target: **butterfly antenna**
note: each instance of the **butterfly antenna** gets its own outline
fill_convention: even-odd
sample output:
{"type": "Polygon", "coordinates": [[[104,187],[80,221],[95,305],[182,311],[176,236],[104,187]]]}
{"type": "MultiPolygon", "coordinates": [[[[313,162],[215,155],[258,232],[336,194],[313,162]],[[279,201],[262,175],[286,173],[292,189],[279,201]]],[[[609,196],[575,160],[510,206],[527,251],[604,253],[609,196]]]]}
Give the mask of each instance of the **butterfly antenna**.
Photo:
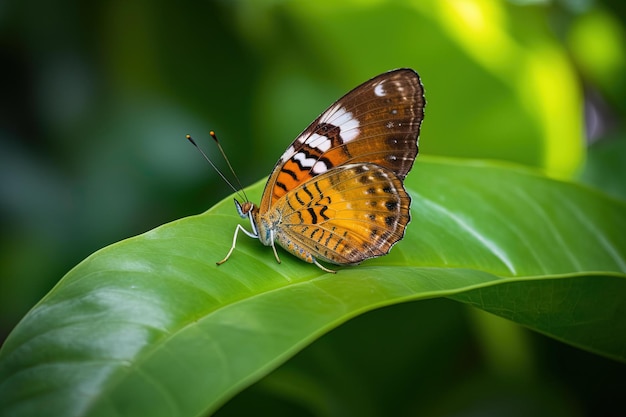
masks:
{"type": "MultiPolygon", "coordinates": [[[[201,153],[204,158],[213,168],[219,175],[231,188],[235,193],[239,194],[240,192],[224,175],[215,165],[201,148],[197,144],[190,134],[186,135],[186,139],[201,153]]],[[[244,192],[243,194],[245,201],[248,201],[247,197],[244,192]]],[[[235,177],[241,188],[241,185],[237,177],[235,177]]],[[[214,134],[214,132],[210,132],[212,137],[214,134]]],[[[220,147],[219,147],[222,154],[224,154],[220,147]]],[[[243,192],[243,188],[239,189],[243,192]]],[[[228,164],[230,168],[230,163],[228,163],[228,164]]],[[[232,170],[232,166],[230,169],[232,170]]]]}
{"type": "Polygon", "coordinates": [[[245,201],[249,201],[247,197],[244,189],[230,162],[219,142],[219,141],[214,131],[210,131],[209,133],[217,145],[218,148],[224,159],[227,163],[227,164],[241,191],[244,197],[245,201]]]}

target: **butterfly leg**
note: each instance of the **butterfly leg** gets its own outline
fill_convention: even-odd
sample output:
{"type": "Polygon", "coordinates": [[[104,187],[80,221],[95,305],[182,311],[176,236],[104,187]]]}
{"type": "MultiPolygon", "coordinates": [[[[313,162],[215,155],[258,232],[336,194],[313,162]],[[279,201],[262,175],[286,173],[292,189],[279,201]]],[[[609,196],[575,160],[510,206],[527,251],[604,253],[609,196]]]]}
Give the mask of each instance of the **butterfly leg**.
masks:
{"type": "Polygon", "coordinates": [[[235,248],[238,234],[239,230],[243,231],[244,233],[250,237],[254,238],[258,238],[258,235],[252,232],[247,231],[244,227],[239,224],[238,224],[235,231],[232,245],[229,251],[223,260],[215,263],[218,265],[220,265],[227,261],[235,248]]]}
{"type": "Polygon", "coordinates": [[[327,268],[318,262],[317,259],[313,258],[313,263],[318,267],[324,271],[328,273],[332,273],[336,275],[337,271],[327,268]]]}
{"type": "MultiPolygon", "coordinates": [[[[327,273],[331,273],[335,274],[337,272],[328,268],[327,268],[318,262],[316,258],[311,255],[310,251],[304,249],[292,240],[283,234],[278,235],[278,241],[281,246],[296,256],[307,262],[312,263],[327,273]]],[[[281,262],[278,256],[275,244],[275,234],[273,230],[270,230],[269,237],[270,235],[270,243],[274,251],[275,257],[279,264],[281,262]]]]}
{"type": "Polygon", "coordinates": [[[270,238],[271,246],[272,248],[276,259],[279,264],[281,263],[281,261],[277,253],[277,250],[275,245],[274,234],[273,230],[271,231],[270,232],[270,238]]]}

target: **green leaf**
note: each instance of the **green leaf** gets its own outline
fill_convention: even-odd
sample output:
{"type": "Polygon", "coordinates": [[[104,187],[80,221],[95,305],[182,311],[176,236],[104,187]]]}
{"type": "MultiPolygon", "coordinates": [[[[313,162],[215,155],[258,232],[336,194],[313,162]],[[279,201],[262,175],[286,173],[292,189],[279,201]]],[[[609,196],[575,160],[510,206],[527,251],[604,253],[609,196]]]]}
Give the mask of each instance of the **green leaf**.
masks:
{"type": "MultiPolygon", "coordinates": [[[[206,414],[278,366],[321,335],[363,312],[399,302],[445,296],[478,306],[563,341],[621,361],[626,361],[626,312],[619,300],[626,298],[626,205],[582,186],[550,180],[521,168],[485,163],[421,158],[406,182],[413,198],[411,223],[406,237],[388,256],[365,262],[361,266],[340,268],[337,275],[328,274],[280,250],[282,264],[276,263],[270,249],[242,235],[230,260],[219,268],[215,264],[228,250],[238,218],[228,199],[202,215],[182,219],[100,250],[73,269],[15,328],[0,352],[0,415],[20,416],[41,414],[72,416],[107,416],[111,415],[190,416],[206,414]]],[[[258,202],[263,183],[257,183],[248,193],[258,202]]]]}
{"type": "Polygon", "coordinates": [[[626,282],[623,275],[598,274],[568,275],[560,277],[539,279],[508,280],[503,284],[457,294],[450,298],[468,303],[578,347],[622,361],[626,359],[626,338],[622,335],[626,334],[626,304],[623,299],[626,294],[626,282]]]}

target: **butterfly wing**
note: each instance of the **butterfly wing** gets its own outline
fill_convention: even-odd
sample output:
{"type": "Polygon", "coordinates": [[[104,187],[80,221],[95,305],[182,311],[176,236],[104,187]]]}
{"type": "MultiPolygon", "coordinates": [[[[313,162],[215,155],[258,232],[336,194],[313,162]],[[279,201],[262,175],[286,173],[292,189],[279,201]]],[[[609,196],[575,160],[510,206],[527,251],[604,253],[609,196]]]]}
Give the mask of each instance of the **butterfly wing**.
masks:
{"type": "Polygon", "coordinates": [[[275,229],[275,240],[288,251],[311,262],[310,257],[341,265],[358,263],[367,259],[387,254],[393,245],[403,237],[406,226],[410,220],[410,198],[404,187],[401,179],[392,171],[375,164],[358,163],[340,166],[319,176],[289,192],[277,202],[273,212],[281,220],[275,229]]]}
{"type": "Polygon", "coordinates": [[[268,211],[273,204],[290,191],[315,177],[344,164],[363,162],[373,163],[390,170],[402,180],[410,170],[418,152],[418,138],[425,102],[421,82],[417,73],[410,69],[398,69],[380,75],[360,85],[335,102],[295,139],[278,161],[269,178],[259,208],[261,213],[268,211]]]}

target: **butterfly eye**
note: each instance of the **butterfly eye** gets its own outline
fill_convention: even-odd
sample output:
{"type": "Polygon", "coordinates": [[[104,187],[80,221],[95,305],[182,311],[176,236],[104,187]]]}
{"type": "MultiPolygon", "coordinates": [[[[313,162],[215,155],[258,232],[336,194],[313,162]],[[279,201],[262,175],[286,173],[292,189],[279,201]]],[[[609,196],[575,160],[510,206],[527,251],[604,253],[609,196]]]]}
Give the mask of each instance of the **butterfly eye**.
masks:
{"type": "Polygon", "coordinates": [[[254,207],[254,204],[248,201],[244,202],[243,204],[238,201],[239,200],[234,199],[234,200],[238,214],[243,218],[247,218],[249,213],[249,212],[253,211],[254,207]]]}
{"type": "Polygon", "coordinates": [[[241,203],[236,199],[234,199],[235,206],[238,213],[242,218],[246,218],[248,217],[248,213],[254,208],[254,204],[248,201],[243,202],[245,203],[241,203]]]}

